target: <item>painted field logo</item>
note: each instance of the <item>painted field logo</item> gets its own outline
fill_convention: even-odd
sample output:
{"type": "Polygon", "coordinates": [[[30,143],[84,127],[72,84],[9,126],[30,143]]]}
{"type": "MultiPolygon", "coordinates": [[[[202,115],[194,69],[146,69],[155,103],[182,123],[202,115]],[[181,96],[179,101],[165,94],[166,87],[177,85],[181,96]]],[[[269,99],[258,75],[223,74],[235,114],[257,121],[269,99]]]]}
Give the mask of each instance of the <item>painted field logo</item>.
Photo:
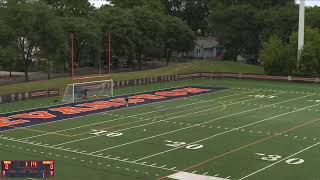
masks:
{"type": "Polygon", "coordinates": [[[124,102],[125,98],[129,97],[129,102],[130,106],[136,106],[162,101],[197,95],[207,93],[217,92],[218,91],[224,90],[227,88],[217,87],[203,87],[190,86],[186,87],[180,87],[157,91],[147,92],[139,94],[133,94],[124,96],[120,96],[111,98],[106,98],[84,102],[67,104],[36,109],[28,110],[17,112],[12,113],[0,114],[0,131],[3,131],[18,127],[24,127],[39,124],[67,119],[76,118],[80,117],[113,110],[127,107],[124,102]]]}

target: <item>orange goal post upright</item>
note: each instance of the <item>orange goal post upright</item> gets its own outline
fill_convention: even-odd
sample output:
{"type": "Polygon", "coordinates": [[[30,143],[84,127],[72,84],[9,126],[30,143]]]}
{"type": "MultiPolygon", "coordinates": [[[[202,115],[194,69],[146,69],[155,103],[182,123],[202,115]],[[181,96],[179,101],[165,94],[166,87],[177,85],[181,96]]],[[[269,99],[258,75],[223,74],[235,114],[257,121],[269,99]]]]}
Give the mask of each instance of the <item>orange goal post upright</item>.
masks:
{"type": "Polygon", "coordinates": [[[84,80],[95,79],[99,78],[110,77],[111,75],[111,32],[109,32],[106,34],[107,40],[107,48],[106,53],[107,51],[106,58],[106,64],[108,65],[108,69],[103,70],[102,67],[102,63],[103,65],[101,58],[99,63],[100,65],[100,74],[98,75],[80,76],[77,76],[75,72],[75,51],[76,51],[74,47],[74,33],[71,33],[70,35],[71,47],[71,67],[72,73],[71,71],[72,76],[72,80],[84,80]],[[102,72],[107,72],[107,74],[106,74],[102,72]]]}

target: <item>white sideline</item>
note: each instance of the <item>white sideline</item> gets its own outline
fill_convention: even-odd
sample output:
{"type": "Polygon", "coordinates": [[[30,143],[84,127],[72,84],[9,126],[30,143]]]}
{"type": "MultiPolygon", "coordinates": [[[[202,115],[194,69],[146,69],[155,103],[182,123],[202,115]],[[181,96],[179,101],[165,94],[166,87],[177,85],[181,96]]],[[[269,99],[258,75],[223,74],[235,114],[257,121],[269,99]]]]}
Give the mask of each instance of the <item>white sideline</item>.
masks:
{"type": "Polygon", "coordinates": [[[12,139],[5,139],[5,140],[22,143],[36,146],[41,147],[57,150],[59,150],[73,153],[78,154],[85,155],[98,158],[106,159],[111,160],[128,163],[131,164],[139,165],[149,167],[165,170],[176,172],[179,170],[176,170],[163,167],[159,167],[157,166],[140,163],[133,162],[131,161],[118,159],[107,156],[104,157],[99,155],[93,155],[89,154],[84,151],[79,152],[79,151],[65,149],[61,148],[57,148],[52,146],[48,146],[44,145],[34,144],[30,142],[23,141],[12,139]]]}
{"type": "Polygon", "coordinates": [[[311,95],[306,95],[308,96],[304,96],[297,98],[296,98],[289,100],[283,101],[276,103],[260,107],[244,111],[228,115],[217,118],[214,119],[206,122],[200,123],[190,126],[188,126],[184,128],[178,129],[164,133],[158,135],[152,136],[138,140],[127,143],[126,143],[119,145],[103,149],[93,152],[91,152],[91,154],[104,151],[106,150],[113,149],[119,147],[120,147],[131,144],[138,142],[139,142],[150,139],[164,135],[179,131],[192,128],[193,127],[210,123],[215,121],[221,119],[228,117],[232,117],[232,116],[248,112],[256,110],[261,109],[272,106],[278,104],[292,101],[303,98],[310,96],[313,96],[311,95]]]}
{"type": "MultiPolygon", "coordinates": [[[[25,139],[31,139],[31,138],[43,136],[53,134],[67,131],[71,130],[78,129],[85,127],[87,127],[91,126],[115,121],[127,118],[134,117],[146,114],[154,113],[155,112],[159,112],[165,110],[167,110],[167,108],[158,110],[155,111],[151,111],[144,113],[134,115],[120,118],[113,119],[111,120],[94,123],[88,124],[81,126],[70,128],[62,130],[46,133],[38,135],[28,137],[24,138],[22,138],[22,140],[25,139]]],[[[246,92],[241,93],[224,96],[211,100],[206,101],[209,102],[213,101],[217,99],[221,99],[223,98],[235,96],[249,93],[256,92],[256,90],[252,91],[246,92]]],[[[205,102],[197,102],[196,103],[192,103],[189,105],[199,104],[205,102]]],[[[76,118],[72,118],[66,119],[65,120],[75,119],[78,118],[77,116],[76,118]]],[[[204,95],[206,94],[201,94],[199,95],[195,95],[198,96],[204,95]]],[[[154,103],[151,104],[160,103],[160,102],[159,102],[156,102],[154,103]]],[[[98,114],[93,114],[95,115],[100,114],[102,113],[96,113],[98,114]]],[[[131,108],[134,107],[138,107],[136,106],[132,106],[131,108]]],[[[48,123],[44,123],[42,125],[46,124],[48,123]]],[[[178,100],[176,99],[171,99],[174,100],[178,100]]],[[[171,101],[172,100],[167,100],[167,101],[171,101]]],[[[162,102],[166,102],[164,101],[160,101],[162,102]]],[[[111,112],[113,111],[109,111],[107,112],[111,112]]],[[[86,116],[81,116],[84,117],[86,116]]],[[[53,123],[55,122],[50,122],[53,123]]],[[[27,126],[30,127],[32,126],[27,126]]],[[[193,95],[192,97],[194,97],[193,95]]],[[[127,107],[129,108],[131,107],[127,107]]],[[[105,113],[104,111],[103,113],[105,113]]],[[[63,119],[62,121],[64,121],[63,119]]],[[[38,125],[40,125],[39,123],[38,125]]],[[[36,124],[35,126],[37,126],[36,124]]]]}
{"type": "MultiPolygon", "coordinates": [[[[257,124],[270,120],[276,118],[290,114],[307,109],[311,107],[317,106],[320,105],[320,103],[318,104],[313,105],[306,107],[297,109],[297,110],[292,111],[278,115],[274,116],[258,121],[242,126],[237,127],[230,130],[215,134],[203,139],[195,141],[189,144],[194,144],[202,142],[213,138],[218,136],[232,132],[244,128],[257,124]]],[[[147,159],[151,157],[153,157],[173,151],[184,147],[185,146],[182,146],[178,147],[161,152],[155,154],[142,158],[138,159],[133,162],[135,162],[147,159]]]]}
{"type": "MultiPolygon", "coordinates": [[[[191,113],[183,114],[185,115],[176,116],[162,120],[152,122],[141,125],[139,125],[131,127],[125,129],[121,129],[113,132],[120,132],[126,130],[135,128],[140,127],[146,126],[152,124],[159,123],[165,121],[182,117],[188,116],[193,114],[197,114],[203,112],[205,112],[216,109],[217,108],[222,107],[224,106],[217,106],[219,107],[211,108],[207,109],[191,113]]],[[[54,145],[52,146],[60,146],[62,145],[80,141],[89,139],[99,137],[101,136],[92,136],[75,140],[54,145]]],[[[227,105],[238,104],[244,102],[259,99],[261,98],[254,98],[252,99],[246,100],[234,103],[226,104],[227,105]]],[[[208,105],[200,107],[196,108],[193,109],[201,109],[208,106],[210,106],[212,105],[208,105]]],[[[142,121],[137,121],[135,122],[140,122],[145,120],[140,120],[142,121]]],[[[152,118],[151,118],[147,120],[154,119],[152,118]]],[[[280,94],[282,93],[278,93],[276,94],[280,94]]],[[[194,125],[192,126],[196,126],[198,125],[194,125]]]]}
{"type": "MultiPolygon", "coordinates": [[[[125,94],[120,94],[114,97],[121,96],[130,95],[135,94],[146,93],[151,91],[162,90],[170,89],[170,87],[168,87],[167,88],[153,89],[142,91],[138,91],[125,94]]],[[[73,104],[69,102],[67,103],[59,103],[52,105],[45,106],[41,107],[33,107],[28,109],[24,109],[22,110],[24,111],[33,110],[35,110],[39,108],[48,108],[56,106],[64,105],[69,104],[73,104]]],[[[1,114],[8,114],[23,111],[18,109],[17,111],[13,111],[0,113],[1,114]]],[[[98,98],[97,100],[106,99],[104,98],[98,98]]],[[[176,87],[171,87],[172,88],[177,88],[180,86],[174,86],[176,87]]],[[[226,89],[224,90],[228,90],[230,89],[226,89]]],[[[63,96],[58,96],[61,97],[63,96]]],[[[117,108],[116,110],[118,110],[117,108]]]]}
{"type": "MultiPolygon", "coordinates": [[[[50,122],[38,124],[27,126],[29,127],[25,127],[17,128],[20,129],[38,126],[48,124],[59,122],[61,122],[72,119],[76,119],[80,117],[74,117],[73,118],[69,118],[57,121],[50,122]]],[[[151,91],[160,90],[165,90],[170,88],[168,86],[167,88],[159,89],[152,89],[144,91],[139,92],[139,91],[128,94],[124,94],[115,96],[115,97],[120,96],[130,95],[135,94],[146,93],[151,91]]],[[[62,104],[58,104],[46,106],[40,108],[46,108],[58,106],[67,104],[71,104],[69,103],[60,103],[62,104]]],[[[159,103],[176,100],[178,99],[168,99],[169,100],[165,100],[157,102],[153,102],[152,104],[158,104],[159,103]]],[[[101,112],[99,113],[92,114],[81,116],[81,117],[85,117],[95,115],[101,114],[105,114],[105,112],[101,112]]],[[[18,111],[14,111],[1,113],[0,114],[6,114],[23,111],[21,110],[16,110],[18,111]]],[[[116,109],[108,111],[108,112],[112,112],[122,110],[124,109],[120,108],[118,109],[116,109]]],[[[24,109],[24,111],[27,110],[35,110],[40,107],[35,107],[28,109],[24,109]]],[[[203,95],[211,94],[209,93],[205,94],[201,94],[195,95],[189,98],[200,96],[203,95]]],[[[140,107],[144,105],[142,104],[143,105],[133,106],[127,107],[126,109],[130,108],[140,107]]],[[[0,133],[9,131],[13,131],[17,129],[8,129],[8,130],[1,131],[0,133]]],[[[225,89],[220,91],[219,92],[230,90],[232,89],[225,89]]],[[[177,88],[180,86],[174,86],[176,87],[171,87],[173,88],[177,88]]],[[[258,90],[256,90],[251,91],[254,92],[258,90]]],[[[100,99],[96,99],[99,100],[104,99],[102,98],[100,99]]],[[[246,93],[250,93],[248,92],[243,92],[246,93]]],[[[215,93],[217,92],[213,92],[211,93],[215,93]]],[[[147,104],[147,105],[151,105],[151,104],[147,104]]],[[[56,132],[52,133],[53,134],[56,132]]],[[[181,98],[177,98],[179,99],[181,98]]]]}
{"type": "Polygon", "coordinates": [[[269,165],[254,172],[239,179],[240,180],[246,179],[247,178],[258,173],[267,169],[275,165],[288,159],[299,154],[312,148],[319,145],[320,143],[320,142],[318,142],[314,144],[305,148],[306,149],[303,149],[293,154],[274,163],[269,165]]]}
{"type": "Polygon", "coordinates": [[[167,177],[169,178],[179,180],[229,180],[229,179],[217,177],[210,176],[206,175],[202,175],[191,173],[179,171],[179,172],[176,173],[169,176],[167,177]]]}

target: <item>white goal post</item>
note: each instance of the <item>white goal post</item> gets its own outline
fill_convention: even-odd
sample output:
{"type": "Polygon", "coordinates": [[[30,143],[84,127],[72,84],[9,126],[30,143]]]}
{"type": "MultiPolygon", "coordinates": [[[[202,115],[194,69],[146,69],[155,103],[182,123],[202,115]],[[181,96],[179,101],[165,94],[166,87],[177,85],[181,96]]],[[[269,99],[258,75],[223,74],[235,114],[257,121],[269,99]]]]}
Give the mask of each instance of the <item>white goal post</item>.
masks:
{"type": "Polygon", "coordinates": [[[93,81],[78,83],[68,84],[65,91],[62,101],[65,102],[72,102],[90,99],[93,99],[101,97],[112,97],[113,95],[113,80],[104,80],[100,81],[93,81]]]}

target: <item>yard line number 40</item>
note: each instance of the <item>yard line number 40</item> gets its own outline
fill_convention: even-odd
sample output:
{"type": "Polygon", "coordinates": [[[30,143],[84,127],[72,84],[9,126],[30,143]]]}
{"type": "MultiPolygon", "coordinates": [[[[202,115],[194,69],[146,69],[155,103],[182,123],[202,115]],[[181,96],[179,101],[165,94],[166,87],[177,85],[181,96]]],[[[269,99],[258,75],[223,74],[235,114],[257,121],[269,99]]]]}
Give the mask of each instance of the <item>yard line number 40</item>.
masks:
{"type": "MultiPolygon", "coordinates": [[[[282,156],[278,155],[268,155],[261,153],[255,153],[256,155],[261,156],[261,160],[268,161],[272,162],[277,161],[282,159],[282,156]]],[[[288,159],[284,162],[287,164],[292,165],[296,165],[304,163],[304,160],[300,158],[290,158],[292,159],[288,159]]]]}

